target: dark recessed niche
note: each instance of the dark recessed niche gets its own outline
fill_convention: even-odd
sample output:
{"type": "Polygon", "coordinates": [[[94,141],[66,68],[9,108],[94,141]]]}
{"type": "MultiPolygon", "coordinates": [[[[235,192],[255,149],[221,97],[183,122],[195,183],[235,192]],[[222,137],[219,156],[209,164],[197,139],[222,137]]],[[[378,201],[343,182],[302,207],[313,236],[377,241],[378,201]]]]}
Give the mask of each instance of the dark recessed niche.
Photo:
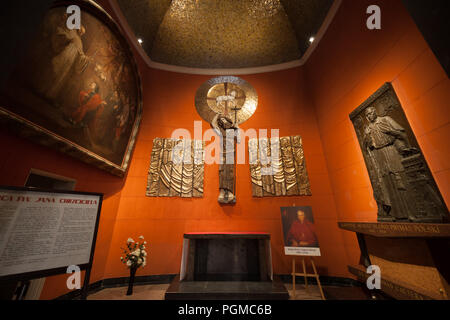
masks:
{"type": "Polygon", "coordinates": [[[194,281],[260,281],[260,276],[258,239],[197,239],[196,243],[194,281]]]}
{"type": "Polygon", "coordinates": [[[25,184],[26,187],[31,187],[43,189],[68,190],[74,190],[76,181],[69,178],[63,177],[58,176],[53,174],[38,170],[32,169],[30,172],[25,184]]]}

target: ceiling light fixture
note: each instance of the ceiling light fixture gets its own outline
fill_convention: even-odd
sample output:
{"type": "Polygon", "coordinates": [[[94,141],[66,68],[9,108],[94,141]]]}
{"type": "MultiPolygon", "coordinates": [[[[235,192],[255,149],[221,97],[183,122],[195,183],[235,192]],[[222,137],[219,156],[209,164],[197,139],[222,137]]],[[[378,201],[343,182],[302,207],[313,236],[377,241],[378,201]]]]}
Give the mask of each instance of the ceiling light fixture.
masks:
{"type": "Polygon", "coordinates": [[[144,43],[142,42],[144,41],[140,38],[138,38],[139,45],[140,44],[144,43]]]}
{"type": "Polygon", "coordinates": [[[310,37],[309,40],[310,44],[311,43],[316,39],[314,37],[310,37]]]}

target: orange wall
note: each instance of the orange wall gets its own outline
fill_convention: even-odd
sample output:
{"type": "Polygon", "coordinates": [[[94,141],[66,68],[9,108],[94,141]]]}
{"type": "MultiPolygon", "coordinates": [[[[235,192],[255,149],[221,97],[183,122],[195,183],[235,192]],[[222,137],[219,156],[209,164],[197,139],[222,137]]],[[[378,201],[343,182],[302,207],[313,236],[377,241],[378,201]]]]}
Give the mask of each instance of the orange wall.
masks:
{"type": "MultiPolygon", "coordinates": [[[[449,143],[450,133],[448,101],[450,101],[450,85],[449,80],[400,0],[372,1],[356,1],[344,0],[334,20],[305,67],[308,86],[316,111],[321,138],[323,145],[337,208],[338,221],[376,221],[376,207],[368,175],[356,136],[348,115],[381,86],[384,82],[392,82],[407,117],[448,207],[450,199],[450,151],[449,143]],[[383,29],[372,31],[365,28],[365,9],[372,4],[380,5],[383,29]]],[[[352,263],[356,263],[359,256],[359,250],[354,233],[343,231],[346,247],[352,263]]]]}
{"type": "MultiPolygon", "coordinates": [[[[291,258],[284,256],[280,210],[280,206],[301,205],[312,205],[323,256],[316,260],[323,275],[346,276],[346,256],[342,238],[336,224],[336,211],[314,110],[304,87],[305,83],[302,69],[297,69],[242,77],[253,85],[259,96],[258,107],[254,115],[246,122],[241,125],[242,129],[280,129],[280,136],[300,134],[303,138],[305,158],[313,196],[268,198],[258,199],[252,197],[249,165],[237,165],[237,204],[225,206],[218,204],[218,165],[205,165],[204,197],[200,199],[166,198],[145,197],[145,193],[153,139],[157,137],[171,137],[172,131],[178,128],[186,128],[193,136],[194,120],[202,121],[195,108],[194,99],[197,88],[211,77],[175,73],[149,69],[144,76],[144,110],[142,123],[130,169],[122,193],[105,274],[105,278],[127,276],[128,272],[119,259],[121,252],[120,248],[129,236],[136,238],[142,233],[150,244],[149,265],[137,274],[174,274],[179,272],[181,257],[183,233],[198,231],[252,231],[269,232],[272,236],[273,264],[275,273],[289,273],[291,258]]],[[[203,130],[209,129],[209,124],[203,120],[203,130]]]]}

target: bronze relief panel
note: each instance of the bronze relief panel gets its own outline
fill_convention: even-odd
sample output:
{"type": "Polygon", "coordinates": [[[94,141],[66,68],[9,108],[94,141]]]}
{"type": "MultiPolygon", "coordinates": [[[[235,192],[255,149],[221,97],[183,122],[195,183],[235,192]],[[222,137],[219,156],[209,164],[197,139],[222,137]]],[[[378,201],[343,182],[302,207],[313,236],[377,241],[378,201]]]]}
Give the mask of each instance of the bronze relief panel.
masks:
{"type": "Polygon", "coordinates": [[[153,147],[151,157],[151,161],[148,176],[147,190],[146,195],[153,197],[203,197],[204,167],[204,142],[197,140],[189,140],[173,139],[155,138],[153,142],[153,147]]]}
{"type": "Polygon", "coordinates": [[[273,138],[249,139],[249,154],[250,170],[252,185],[252,193],[254,197],[286,196],[311,195],[310,185],[305,162],[301,137],[297,135],[278,138],[273,138]]]}
{"type": "Polygon", "coordinates": [[[386,83],[362,104],[350,114],[350,118],[353,123],[360,145],[373,189],[373,193],[378,207],[378,221],[442,222],[448,219],[448,210],[436,184],[395,92],[391,84],[386,83]]]}

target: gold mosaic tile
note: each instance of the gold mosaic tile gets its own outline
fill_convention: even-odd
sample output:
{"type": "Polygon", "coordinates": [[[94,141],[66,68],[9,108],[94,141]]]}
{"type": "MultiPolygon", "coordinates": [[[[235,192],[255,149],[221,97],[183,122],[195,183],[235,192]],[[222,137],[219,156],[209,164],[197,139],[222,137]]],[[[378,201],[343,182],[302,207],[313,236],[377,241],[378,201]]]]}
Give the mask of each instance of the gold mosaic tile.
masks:
{"type": "Polygon", "coordinates": [[[309,44],[308,40],[311,35],[315,34],[321,25],[330,7],[333,0],[139,0],[117,0],[122,11],[136,36],[144,39],[143,48],[153,61],[173,65],[202,68],[239,68],[269,65],[300,59],[309,44]]]}
{"type": "Polygon", "coordinates": [[[219,1],[213,0],[173,0],[171,5],[158,31],[150,56],[154,61],[183,66],[210,68],[219,66],[225,68],[251,67],[276,63],[280,63],[298,58],[300,54],[295,35],[291,27],[287,16],[278,1],[266,1],[262,0],[246,1],[224,0],[219,1]]]}
{"type": "Polygon", "coordinates": [[[309,39],[311,36],[315,36],[322,24],[334,0],[280,0],[281,3],[288,17],[296,35],[299,47],[301,52],[304,53],[310,44],[309,39]]]}
{"type": "Polygon", "coordinates": [[[151,51],[156,34],[166,12],[169,8],[172,0],[116,0],[122,12],[126,18],[128,23],[135,34],[137,38],[142,38],[144,41],[142,45],[147,54],[151,51]]]}

